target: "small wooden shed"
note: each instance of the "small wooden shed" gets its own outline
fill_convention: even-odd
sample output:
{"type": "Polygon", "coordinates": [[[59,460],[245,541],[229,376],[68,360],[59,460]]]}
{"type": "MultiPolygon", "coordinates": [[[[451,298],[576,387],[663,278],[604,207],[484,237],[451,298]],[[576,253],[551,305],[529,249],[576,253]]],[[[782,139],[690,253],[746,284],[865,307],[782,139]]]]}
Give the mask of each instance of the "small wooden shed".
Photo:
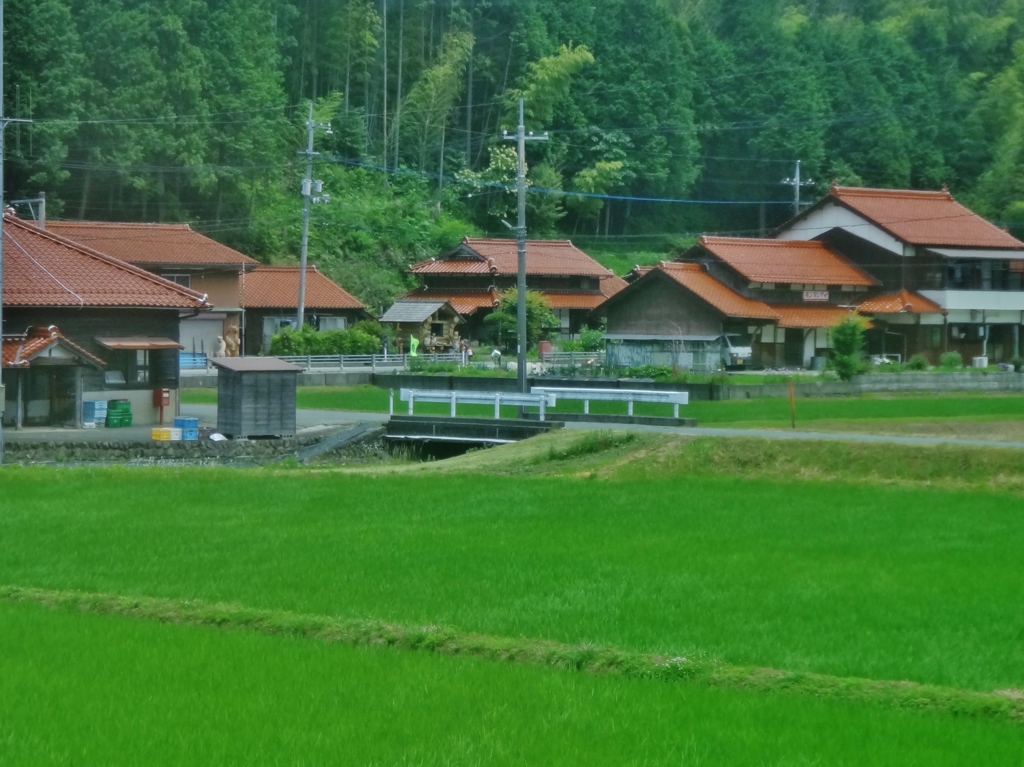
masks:
{"type": "Polygon", "coordinates": [[[292,436],[296,433],[296,398],[297,374],[302,370],[297,366],[272,357],[224,357],[211,360],[218,369],[218,404],[217,428],[220,433],[235,438],[245,437],[292,436]]]}
{"type": "Polygon", "coordinates": [[[449,302],[441,300],[418,300],[405,298],[395,302],[379,320],[383,324],[394,324],[396,344],[398,352],[407,352],[409,337],[416,337],[423,345],[422,350],[430,353],[457,350],[461,341],[457,327],[463,320],[449,302]]]}

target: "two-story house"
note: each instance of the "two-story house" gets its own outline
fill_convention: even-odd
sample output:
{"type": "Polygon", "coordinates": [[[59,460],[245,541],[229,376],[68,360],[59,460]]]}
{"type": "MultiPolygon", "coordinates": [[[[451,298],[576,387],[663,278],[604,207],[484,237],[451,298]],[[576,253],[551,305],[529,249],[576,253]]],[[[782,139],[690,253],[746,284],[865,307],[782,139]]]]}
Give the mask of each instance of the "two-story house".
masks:
{"type": "MultiPolygon", "coordinates": [[[[421,287],[404,295],[402,299],[446,301],[467,321],[462,331],[468,338],[479,338],[487,333],[482,321],[498,303],[500,292],[516,286],[518,267],[517,241],[512,239],[465,238],[457,247],[441,256],[411,265],[410,270],[421,282],[421,287]]],[[[567,338],[576,333],[591,318],[593,310],[626,286],[626,282],[568,241],[529,240],[527,244],[526,276],[528,289],[542,293],[559,321],[561,336],[567,338]]]]}
{"type": "Polygon", "coordinates": [[[885,299],[863,305],[860,310],[876,316],[876,327],[869,335],[872,353],[882,351],[883,343],[904,354],[924,353],[934,362],[943,351],[956,350],[966,359],[985,357],[1003,362],[1021,353],[1021,326],[1024,322],[1024,243],[957,202],[948,191],[923,191],[868,189],[834,186],[824,198],[783,226],[774,236],[782,240],[820,240],[877,278],[885,299]]]}
{"type": "Polygon", "coordinates": [[[197,316],[182,316],[179,340],[185,352],[212,355],[217,351],[220,337],[241,336],[243,307],[242,292],[245,275],[260,264],[256,260],[195,231],[187,224],[136,223],[48,220],[45,227],[50,231],[158,275],[202,295],[213,307],[211,311],[197,316]]]}
{"type": "MultiPolygon", "coordinates": [[[[717,360],[717,352],[728,338],[733,345],[753,348],[752,364],[769,367],[811,367],[815,357],[825,357],[829,345],[828,329],[841,322],[878,288],[878,281],[823,243],[706,236],[673,263],[663,263],[654,268],[637,270],[636,280],[601,308],[607,317],[607,339],[616,347],[612,356],[645,358],[671,352],[707,352],[709,360],[717,360]]],[[[689,355],[674,360],[671,364],[688,367],[689,355]]],[[[717,367],[706,361],[699,367],[717,367]]]]}

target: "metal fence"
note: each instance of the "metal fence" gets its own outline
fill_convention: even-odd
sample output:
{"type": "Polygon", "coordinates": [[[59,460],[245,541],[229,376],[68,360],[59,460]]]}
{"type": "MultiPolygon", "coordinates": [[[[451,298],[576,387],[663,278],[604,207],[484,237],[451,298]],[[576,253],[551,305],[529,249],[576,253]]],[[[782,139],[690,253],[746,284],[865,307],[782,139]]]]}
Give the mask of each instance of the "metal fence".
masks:
{"type": "Polygon", "coordinates": [[[601,351],[583,352],[549,352],[540,354],[540,361],[547,365],[558,366],[582,366],[603,367],[605,363],[605,353],[602,349],[601,351]]]}
{"type": "Polygon", "coordinates": [[[414,361],[418,365],[453,363],[463,363],[462,354],[454,352],[420,354],[412,358],[407,354],[337,355],[315,355],[281,356],[277,358],[299,366],[307,370],[386,369],[409,369],[414,361]]]}

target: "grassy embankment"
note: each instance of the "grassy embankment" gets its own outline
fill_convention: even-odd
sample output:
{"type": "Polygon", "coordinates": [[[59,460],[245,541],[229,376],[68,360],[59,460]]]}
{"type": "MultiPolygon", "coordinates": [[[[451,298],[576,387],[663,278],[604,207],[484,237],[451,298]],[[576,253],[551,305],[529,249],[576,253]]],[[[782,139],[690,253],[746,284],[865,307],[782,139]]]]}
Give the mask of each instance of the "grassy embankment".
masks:
{"type": "Polygon", "coordinates": [[[1017,764],[1024,744],[1024,646],[1017,585],[1024,580],[1024,523],[1016,510],[1024,476],[1015,451],[936,448],[893,459],[892,449],[876,446],[781,444],[761,440],[689,441],[663,435],[560,434],[399,472],[168,470],[6,470],[0,517],[0,600],[0,634],[0,739],[10,755],[44,754],[47,762],[84,752],[92,763],[235,761],[274,763],[295,752],[340,755],[346,762],[499,763],[708,763],[963,764],[984,753],[986,764],[1017,764]],[[338,643],[426,651],[434,655],[342,647],[338,643]],[[604,671],[595,677],[565,674],[559,668],[604,671]]]}

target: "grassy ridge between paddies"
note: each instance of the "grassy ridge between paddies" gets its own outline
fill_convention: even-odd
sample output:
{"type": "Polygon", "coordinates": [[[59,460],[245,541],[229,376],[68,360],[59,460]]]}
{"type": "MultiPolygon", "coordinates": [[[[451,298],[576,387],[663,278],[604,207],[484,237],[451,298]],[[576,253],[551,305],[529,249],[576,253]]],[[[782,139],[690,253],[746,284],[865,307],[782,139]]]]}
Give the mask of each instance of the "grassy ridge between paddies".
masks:
{"type": "Polygon", "coordinates": [[[618,677],[566,674],[546,669],[343,646],[255,633],[153,623],[123,617],[51,612],[37,606],[0,604],[0,761],[11,764],[155,765],[172,764],[339,764],[502,765],[508,764],[727,765],[803,764],[952,766],[975,762],[982,753],[986,765],[1019,765],[1024,729],[1016,724],[899,712],[877,707],[688,685],[665,685],[618,677]]]}
{"type": "MultiPolygon", "coordinates": [[[[803,398],[797,400],[797,425],[831,421],[887,421],[917,422],[945,420],[982,421],[1024,419],[1024,397],[1012,395],[958,393],[938,395],[867,395],[858,397],[803,398]]],[[[695,401],[681,408],[680,416],[697,418],[699,425],[790,427],[789,401],[784,398],[759,398],[749,400],[695,401]]],[[[388,412],[388,390],[368,385],[352,387],[300,387],[298,391],[298,407],[308,409],[343,410],[370,412],[388,412]]],[[[183,389],[182,402],[200,404],[216,404],[216,389],[183,389]]],[[[634,412],[639,415],[671,416],[671,406],[638,402],[634,412]]],[[[625,413],[626,407],[623,403],[591,402],[591,411],[595,413],[625,413]]],[[[448,414],[448,406],[444,404],[422,403],[416,405],[416,412],[426,414],[448,414]]],[[[494,410],[485,406],[462,405],[458,413],[468,415],[488,415],[494,410]]],[[[563,401],[552,412],[582,413],[582,402],[563,401]]],[[[396,412],[405,412],[406,404],[396,400],[396,412]]]]}
{"type": "Polygon", "coordinates": [[[236,603],[250,607],[410,624],[436,624],[494,636],[595,644],[743,665],[985,690],[1024,687],[1024,619],[1019,609],[1019,584],[1024,581],[1024,520],[1012,495],[843,483],[793,482],[685,475],[613,482],[504,478],[483,473],[428,476],[216,470],[14,470],[5,471],[0,528],[0,584],[236,603]]]}

